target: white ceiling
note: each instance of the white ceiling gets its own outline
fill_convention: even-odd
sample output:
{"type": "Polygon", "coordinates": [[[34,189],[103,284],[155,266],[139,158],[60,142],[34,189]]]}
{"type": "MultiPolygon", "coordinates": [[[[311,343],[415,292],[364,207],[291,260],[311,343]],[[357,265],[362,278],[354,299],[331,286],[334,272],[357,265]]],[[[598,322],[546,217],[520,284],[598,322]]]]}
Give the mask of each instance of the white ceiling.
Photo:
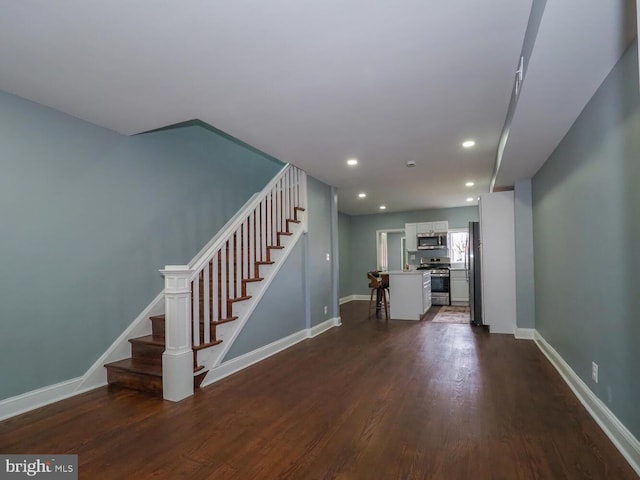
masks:
{"type": "MultiPolygon", "coordinates": [[[[151,0],[4,0],[0,6],[0,89],[128,135],[198,118],[279,159],[297,165],[315,177],[338,188],[339,210],[351,214],[377,213],[379,204],[387,204],[387,212],[467,205],[465,197],[489,191],[498,143],[505,120],[532,0],[451,1],[400,0],[382,3],[365,0],[306,2],[287,0],[226,2],[205,0],[175,2],[151,0]],[[464,150],[459,144],[468,137],[477,140],[474,149],[464,150]],[[359,166],[350,169],[344,164],[349,157],[359,158],[359,166]],[[369,195],[364,201],[355,197],[362,190],[369,195]],[[463,184],[472,179],[477,185],[469,190],[463,184]],[[416,161],[415,168],[406,168],[406,161],[416,161]]],[[[496,184],[511,184],[522,176],[530,177],[547,157],[627,45],[633,25],[621,15],[621,5],[633,5],[633,0],[594,2],[548,0],[496,184]],[[567,100],[566,88],[578,80],[580,85],[567,100]]]]}

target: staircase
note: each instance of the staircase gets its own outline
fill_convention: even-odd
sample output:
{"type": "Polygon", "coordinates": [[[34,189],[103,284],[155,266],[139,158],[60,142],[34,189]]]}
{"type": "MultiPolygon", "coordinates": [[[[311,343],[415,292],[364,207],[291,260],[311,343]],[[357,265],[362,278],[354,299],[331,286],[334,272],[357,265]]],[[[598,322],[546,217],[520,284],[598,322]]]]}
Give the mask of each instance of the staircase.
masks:
{"type": "MultiPolygon", "coordinates": [[[[193,352],[193,387],[198,388],[211,368],[219,364],[251,314],[275,272],[274,265],[284,260],[283,253],[294,233],[300,234],[306,202],[306,178],[303,171],[288,165],[251,201],[219,233],[184,270],[189,273],[189,300],[184,311],[189,324],[183,326],[190,329],[190,347],[193,352]],[[205,362],[199,362],[199,353],[205,362]]],[[[128,339],[131,346],[131,357],[106,364],[108,384],[142,391],[163,396],[163,354],[170,349],[165,333],[168,329],[166,314],[151,316],[151,335],[128,339]]],[[[165,288],[167,295],[165,312],[176,311],[169,306],[169,289],[165,288]]]]}

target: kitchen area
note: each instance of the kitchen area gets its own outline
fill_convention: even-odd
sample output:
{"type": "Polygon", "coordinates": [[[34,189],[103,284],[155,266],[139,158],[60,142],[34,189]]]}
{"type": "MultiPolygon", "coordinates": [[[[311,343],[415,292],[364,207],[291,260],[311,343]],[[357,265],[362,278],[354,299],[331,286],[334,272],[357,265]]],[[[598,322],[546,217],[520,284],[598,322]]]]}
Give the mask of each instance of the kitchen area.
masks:
{"type": "MultiPolygon", "coordinates": [[[[472,300],[476,297],[473,291],[474,282],[469,276],[475,274],[472,253],[469,229],[449,229],[448,221],[435,221],[431,222],[406,223],[404,230],[404,240],[401,245],[403,264],[401,269],[389,269],[390,318],[400,320],[420,320],[432,306],[455,307],[466,307],[458,311],[465,311],[470,304],[470,289],[472,300]]],[[[474,323],[482,324],[477,314],[474,323]]],[[[469,228],[474,229],[471,222],[469,228]]],[[[396,253],[388,252],[389,255],[396,253]]]]}
{"type": "MultiPolygon", "coordinates": [[[[516,301],[519,285],[524,288],[531,279],[532,269],[523,268],[526,275],[516,281],[516,264],[530,262],[530,248],[523,243],[522,254],[516,254],[515,221],[516,204],[513,190],[481,194],[478,206],[457,207],[353,216],[340,214],[338,220],[339,246],[339,301],[341,305],[355,300],[370,302],[371,290],[367,276],[368,271],[390,272],[387,293],[390,320],[405,319],[417,321],[428,311],[428,319],[437,310],[465,307],[469,309],[470,323],[484,326],[492,333],[527,336],[532,334],[527,329],[519,330],[516,323],[516,301]],[[436,278],[431,276],[430,266],[435,262],[446,271],[446,256],[449,260],[448,281],[449,305],[433,305],[438,302],[436,278]],[[413,279],[414,292],[407,301],[414,303],[409,312],[397,311],[404,304],[400,275],[413,279]],[[447,246],[427,245],[418,250],[418,230],[421,235],[440,234],[441,242],[446,238],[447,246]],[[419,275],[429,270],[429,280],[419,275]],[[440,257],[440,262],[429,261],[440,257]],[[429,295],[423,293],[428,287],[429,295]]],[[[530,305],[530,295],[522,293],[523,305],[530,305]]],[[[384,310],[380,310],[377,318],[384,317],[384,310]]],[[[443,293],[447,293],[445,276],[443,293]]]]}

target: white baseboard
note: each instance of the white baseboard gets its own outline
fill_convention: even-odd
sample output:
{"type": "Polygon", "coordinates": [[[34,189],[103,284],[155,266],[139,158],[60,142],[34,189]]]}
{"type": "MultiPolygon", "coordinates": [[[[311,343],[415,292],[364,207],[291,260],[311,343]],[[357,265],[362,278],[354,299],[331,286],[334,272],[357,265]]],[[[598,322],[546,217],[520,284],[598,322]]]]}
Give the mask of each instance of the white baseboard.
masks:
{"type": "Polygon", "coordinates": [[[286,349],[306,339],[314,337],[324,332],[333,327],[341,325],[339,317],[330,319],[316,326],[309,329],[304,329],[295,333],[252,351],[222,363],[209,371],[201,386],[204,387],[212,384],[224,378],[261,361],[286,349]]]}
{"type": "Polygon", "coordinates": [[[353,294],[339,299],[339,303],[340,305],[353,301],[370,301],[370,296],[368,295],[361,295],[353,294]]]}
{"type": "Polygon", "coordinates": [[[535,341],[540,350],[549,360],[585,408],[639,476],[640,476],[640,443],[624,425],[578,376],[560,355],[539,333],[535,330],[535,341]]]}
{"type": "Polygon", "coordinates": [[[69,380],[35,390],[0,401],[0,421],[32,410],[78,394],[78,389],[82,382],[83,377],[79,377],[74,379],[69,380]]]}
{"type": "Polygon", "coordinates": [[[370,295],[352,295],[352,300],[361,301],[370,301],[370,295]]]}
{"type": "Polygon", "coordinates": [[[468,301],[460,300],[461,301],[455,300],[451,300],[451,306],[469,306],[469,302],[468,301]]]}
{"type": "Polygon", "coordinates": [[[515,338],[518,339],[534,340],[535,338],[535,329],[529,328],[516,328],[514,334],[515,338]]]}
{"type": "Polygon", "coordinates": [[[340,316],[335,318],[331,318],[321,323],[306,330],[307,334],[307,338],[312,338],[336,326],[341,326],[341,320],[340,316]]]}

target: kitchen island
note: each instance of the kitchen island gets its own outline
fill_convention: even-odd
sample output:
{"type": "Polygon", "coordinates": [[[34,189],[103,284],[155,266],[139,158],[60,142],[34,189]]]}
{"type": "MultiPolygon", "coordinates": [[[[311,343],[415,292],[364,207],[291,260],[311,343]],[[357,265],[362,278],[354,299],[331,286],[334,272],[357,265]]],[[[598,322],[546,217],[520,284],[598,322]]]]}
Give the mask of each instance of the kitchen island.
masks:
{"type": "Polygon", "coordinates": [[[418,271],[388,271],[389,277],[390,307],[390,315],[391,319],[405,320],[420,320],[426,312],[431,307],[431,276],[429,271],[423,270],[418,271]]]}

